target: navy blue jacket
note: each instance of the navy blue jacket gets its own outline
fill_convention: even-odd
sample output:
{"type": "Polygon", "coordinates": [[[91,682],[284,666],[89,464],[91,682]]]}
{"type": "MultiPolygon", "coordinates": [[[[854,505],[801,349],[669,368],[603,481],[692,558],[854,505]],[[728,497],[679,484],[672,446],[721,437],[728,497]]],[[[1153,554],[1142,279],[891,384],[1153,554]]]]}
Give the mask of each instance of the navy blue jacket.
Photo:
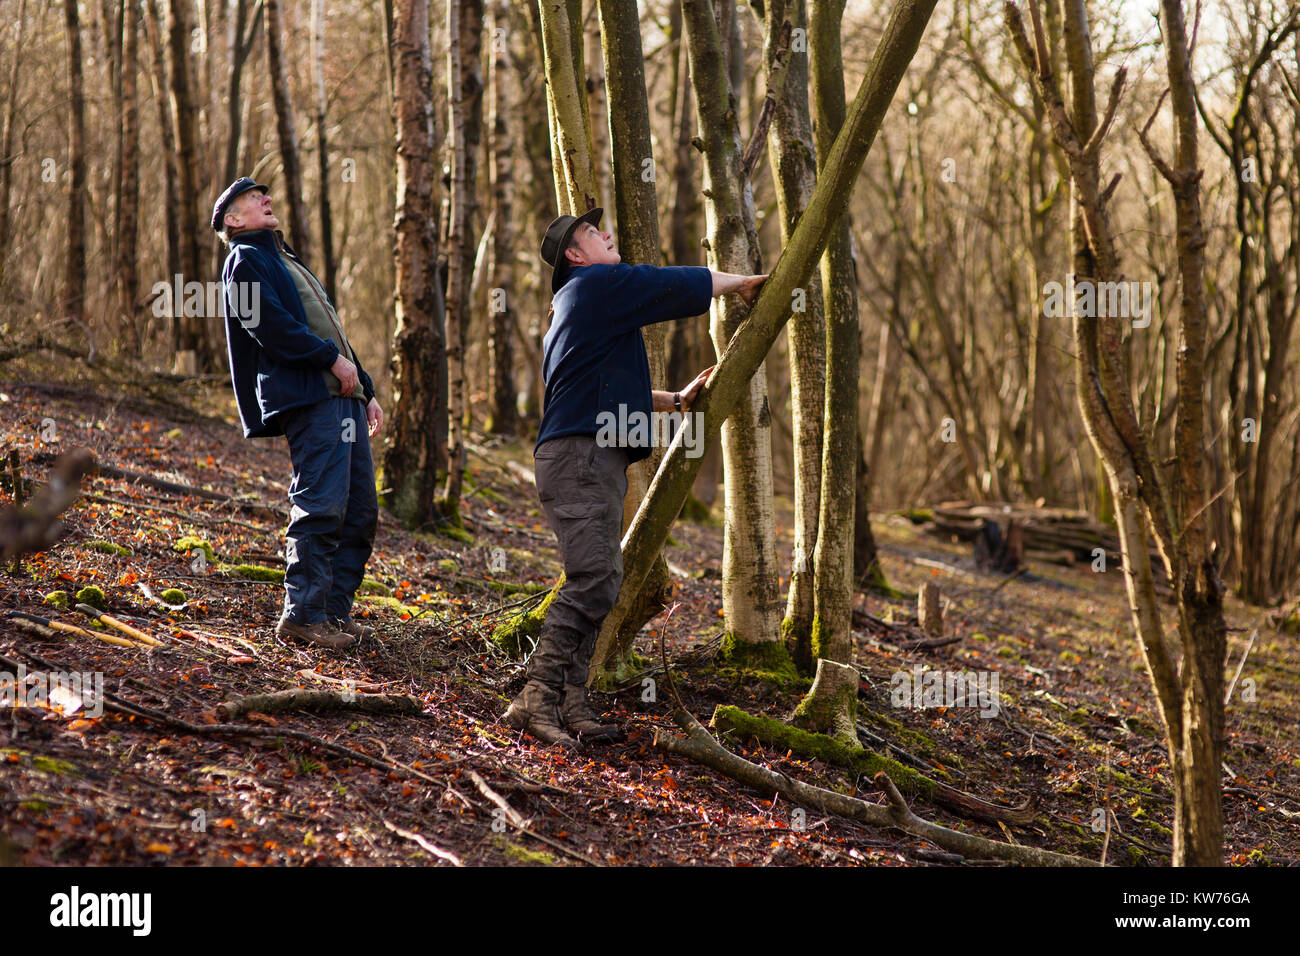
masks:
{"type": "MultiPolygon", "coordinates": [[[[544,408],[537,444],[568,435],[595,435],[600,431],[597,416],[606,411],[618,416],[620,407],[647,415],[653,410],[647,354],[640,330],[642,326],[707,313],[712,296],[711,270],[703,267],[662,267],[620,264],[575,267],[553,299],[554,317],[543,341],[544,408]]],[[[630,462],[649,457],[650,446],[626,448],[630,462]]]]}
{"type": "MultiPolygon", "coordinates": [[[[340,353],[335,344],[310,332],[302,303],[292,277],[281,260],[275,234],[269,229],[235,234],[222,270],[225,324],[232,381],[245,437],[264,437],[284,434],[280,416],[288,410],[321,402],[331,397],[322,372],[328,372],[340,353]],[[256,297],[249,292],[256,287],[256,297]]],[[[372,381],[358,363],[358,377],[367,403],[374,395],[372,381]]]]}

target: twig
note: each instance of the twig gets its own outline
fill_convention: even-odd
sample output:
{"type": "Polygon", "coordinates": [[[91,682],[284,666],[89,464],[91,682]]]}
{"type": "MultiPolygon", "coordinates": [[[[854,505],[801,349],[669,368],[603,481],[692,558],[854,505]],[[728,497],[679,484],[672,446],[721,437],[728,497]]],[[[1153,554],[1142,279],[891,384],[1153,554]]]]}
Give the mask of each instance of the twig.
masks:
{"type": "Polygon", "coordinates": [[[481,793],[502,810],[505,819],[519,831],[573,858],[589,865],[604,866],[601,862],[589,858],[558,841],[531,829],[527,823],[501,795],[491,788],[479,774],[472,769],[467,771],[467,775],[481,793]]]}
{"type": "Polygon", "coordinates": [[[380,820],[387,829],[399,836],[414,842],[427,852],[436,857],[447,861],[457,867],[462,867],[463,863],[457,855],[449,851],[440,848],[430,842],[420,834],[400,827],[381,817],[380,820]]]}

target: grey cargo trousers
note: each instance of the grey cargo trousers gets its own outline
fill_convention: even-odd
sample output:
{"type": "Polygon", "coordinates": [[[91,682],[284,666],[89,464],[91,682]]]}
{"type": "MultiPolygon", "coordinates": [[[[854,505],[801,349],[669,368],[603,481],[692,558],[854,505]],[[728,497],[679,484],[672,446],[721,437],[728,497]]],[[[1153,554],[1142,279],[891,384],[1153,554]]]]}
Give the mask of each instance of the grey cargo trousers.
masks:
{"type": "Polygon", "coordinates": [[[593,436],[566,436],[545,441],[535,452],[535,478],[540,501],[556,538],[566,580],[550,607],[528,666],[528,677],[558,689],[566,685],[585,685],[591,658],[602,623],[617,599],[622,579],[621,535],[624,497],[627,491],[626,469],[629,463],[625,449],[599,446],[593,436]]]}

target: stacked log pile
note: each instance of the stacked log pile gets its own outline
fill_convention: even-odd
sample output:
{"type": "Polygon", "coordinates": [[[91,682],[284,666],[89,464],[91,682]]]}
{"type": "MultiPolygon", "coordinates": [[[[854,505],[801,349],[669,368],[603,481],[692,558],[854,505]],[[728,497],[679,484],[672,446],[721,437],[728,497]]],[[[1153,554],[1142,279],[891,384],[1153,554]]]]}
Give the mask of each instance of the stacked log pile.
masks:
{"type": "MultiPolygon", "coordinates": [[[[984,566],[997,565],[1000,570],[1013,570],[1020,555],[1032,560],[1065,565],[1090,564],[1098,557],[1096,549],[1104,549],[1107,568],[1122,568],[1122,558],[1118,533],[1114,527],[1093,521],[1086,513],[1067,509],[1040,507],[1024,503],[993,503],[945,502],[932,507],[925,530],[947,540],[954,538],[973,544],[977,561],[984,566]],[[1017,547],[1007,549],[1005,543],[1015,542],[1017,547]]],[[[1152,562],[1158,574],[1163,571],[1163,563],[1153,549],[1152,562]]]]}

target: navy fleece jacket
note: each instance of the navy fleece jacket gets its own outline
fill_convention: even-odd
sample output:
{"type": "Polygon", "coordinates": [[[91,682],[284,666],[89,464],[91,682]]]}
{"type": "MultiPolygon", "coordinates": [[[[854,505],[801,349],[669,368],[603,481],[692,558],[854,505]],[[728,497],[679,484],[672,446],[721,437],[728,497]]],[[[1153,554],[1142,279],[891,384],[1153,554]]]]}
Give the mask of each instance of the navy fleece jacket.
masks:
{"type": "MultiPolygon", "coordinates": [[[[598,434],[598,416],[603,412],[629,415],[636,411],[648,415],[653,409],[647,356],[640,328],[646,325],[707,313],[712,297],[712,275],[705,267],[662,267],[620,264],[575,267],[553,299],[554,316],[543,341],[544,408],[537,445],[557,437],[598,434]]],[[[647,458],[651,447],[627,447],[630,462],[647,458]]]]}
{"type": "MultiPolygon", "coordinates": [[[[283,434],[280,416],[287,411],[331,398],[321,371],[329,370],[340,353],[335,344],[311,332],[292,276],[281,261],[274,233],[268,229],[234,235],[222,271],[226,317],[225,324],[233,385],[245,437],[265,437],[283,434]]],[[[373,382],[358,363],[358,376],[365,403],[374,397],[373,382]]]]}

